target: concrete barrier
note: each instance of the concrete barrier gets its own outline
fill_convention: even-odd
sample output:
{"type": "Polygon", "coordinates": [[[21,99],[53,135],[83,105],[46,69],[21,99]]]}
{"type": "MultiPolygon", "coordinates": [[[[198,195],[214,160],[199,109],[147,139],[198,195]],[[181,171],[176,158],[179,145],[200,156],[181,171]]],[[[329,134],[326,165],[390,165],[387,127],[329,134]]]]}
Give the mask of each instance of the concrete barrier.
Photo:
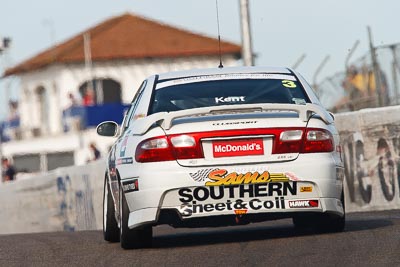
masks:
{"type": "Polygon", "coordinates": [[[105,162],[102,160],[83,166],[77,166],[61,168],[54,171],[25,179],[0,185],[0,234],[44,232],[53,231],[69,231],[101,229],[102,225],[102,202],[105,162]]]}
{"type": "MultiPolygon", "coordinates": [[[[63,168],[41,175],[0,185],[0,234],[57,231],[69,231],[101,229],[102,225],[102,197],[105,161],[101,160],[84,166],[78,166],[63,168]]],[[[340,132],[346,170],[345,190],[346,200],[346,208],[348,212],[368,211],[400,208],[399,182],[400,176],[400,106],[375,109],[370,109],[336,115],[336,125],[340,132]]]]}
{"type": "Polygon", "coordinates": [[[340,133],[346,171],[345,189],[346,203],[346,208],[347,212],[368,211],[390,209],[400,209],[400,203],[399,187],[400,173],[400,106],[371,109],[367,109],[359,111],[340,114],[336,115],[336,125],[340,133]]]}

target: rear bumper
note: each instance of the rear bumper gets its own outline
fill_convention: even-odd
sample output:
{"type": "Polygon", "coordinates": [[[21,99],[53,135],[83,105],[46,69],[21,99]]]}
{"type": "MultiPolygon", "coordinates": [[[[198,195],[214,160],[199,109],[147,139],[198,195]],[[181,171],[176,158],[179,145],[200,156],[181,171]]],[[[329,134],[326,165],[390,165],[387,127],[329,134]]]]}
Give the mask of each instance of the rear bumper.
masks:
{"type": "MultiPolygon", "coordinates": [[[[238,216],[253,221],[292,217],[300,213],[316,212],[321,213],[330,213],[341,216],[345,213],[340,201],[343,185],[343,168],[336,165],[329,154],[316,155],[300,155],[301,160],[276,164],[255,164],[251,165],[186,168],[178,165],[174,162],[165,162],[154,164],[140,164],[140,171],[129,175],[138,179],[138,190],[131,192],[125,192],[130,212],[128,224],[129,228],[134,228],[144,224],[168,224],[176,226],[185,226],[195,224],[197,228],[204,222],[205,227],[207,219],[221,221],[216,218],[225,218],[220,222],[226,222],[226,218],[234,218],[238,216]],[[210,180],[215,169],[226,171],[222,177],[226,178],[230,175],[236,179],[222,179],[210,180]],[[268,172],[270,180],[264,182],[263,170],[268,172]],[[247,182],[243,177],[248,177],[247,182]],[[252,177],[258,177],[255,181],[252,177]]],[[[120,177],[130,177],[124,175],[120,177]]]]}
{"type": "Polygon", "coordinates": [[[339,216],[344,216],[344,211],[340,201],[335,198],[323,198],[318,200],[321,206],[321,209],[308,209],[310,208],[295,209],[277,210],[265,212],[239,214],[235,214],[235,209],[229,214],[221,214],[213,212],[206,212],[203,216],[191,217],[185,217],[180,213],[178,209],[170,208],[161,209],[155,208],[148,208],[135,211],[130,213],[128,224],[131,229],[146,224],[158,225],[167,224],[176,227],[212,227],[236,225],[241,224],[245,224],[253,222],[260,222],[268,220],[272,220],[288,218],[311,213],[327,213],[339,216]]]}

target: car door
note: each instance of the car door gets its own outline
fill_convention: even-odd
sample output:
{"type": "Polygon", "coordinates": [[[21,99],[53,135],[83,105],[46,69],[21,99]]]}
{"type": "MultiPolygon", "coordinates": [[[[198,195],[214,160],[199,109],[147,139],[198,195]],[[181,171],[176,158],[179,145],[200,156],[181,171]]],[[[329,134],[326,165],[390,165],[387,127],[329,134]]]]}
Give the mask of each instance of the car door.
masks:
{"type": "Polygon", "coordinates": [[[141,85],[137,91],[133,99],[130,107],[125,116],[121,126],[120,133],[117,140],[112,147],[109,155],[108,164],[108,170],[110,181],[110,187],[112,191],[116,207],[118,207],[119,195],[119,182],[118,163],[120,159],[125,157],[126,146],[130,133],[129,127],[135,119],[135,112],[142,96],[147,83],[146,79],[141,85]]]}

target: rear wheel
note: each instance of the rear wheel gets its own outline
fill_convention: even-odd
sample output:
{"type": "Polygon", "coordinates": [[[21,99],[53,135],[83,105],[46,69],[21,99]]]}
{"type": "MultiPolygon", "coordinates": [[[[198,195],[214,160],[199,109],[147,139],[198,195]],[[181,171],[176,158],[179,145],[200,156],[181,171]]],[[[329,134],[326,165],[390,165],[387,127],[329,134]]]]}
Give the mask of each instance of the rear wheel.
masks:
{"type": "Polygon", "coordinates": [[[119,193],[120,197],[120,214],[121,218],[120,231],[120,239],[121,247],[125,249],[142,248],[147,247],[151,247],[152,241],[152,226],[148,225],[133,229],[128,229],[129,209],[126,200],[125,196],[120,187],[119,193]]]}
{"type": "Polygon", "coordinates": [[[317,231],[322,232],[341,232],[344,230],[345,224],[345,215],[341,216],[334,215],[328,214],[324,214],[327,216],[324,216],[318,219],[318,225],[316,229],[317,231]]]}
{"type": "Polygon", "coordinates": [[[117,222],[115,216],[115,211],[114,202],[111,194],[109,185],[107,181],[107,177],[106,176],[104,180],[103,203],[103,235],[105,240],[111,242],[118,242],[119,240],[119,230],[117,222]]]}
{"type": "MultiPolygon", "coordinates": [[[[345,225],[345,213],[341,216],[325,213],[321,214],[317,213],[315,214],[310,214],[293,217],[293,222],[297,230],[314,230],[318,232],[343,232],[345,225]]],[[[341,200],[344,212],[345,211],[344,194],[342,191],[341,200]]]]}
{"type": "Polygon", "coordinates": [[[343,213],[344,212],[343,216],[339,216],[330,214],[325,214],[328,215],[324,217],[320,223],[319,231],[332,232],[341,232],[344,230],[345,226],[345,205],[344,196],[344,192],[342,189],[341,200],[340,198],[343,209],[343,213]]]}

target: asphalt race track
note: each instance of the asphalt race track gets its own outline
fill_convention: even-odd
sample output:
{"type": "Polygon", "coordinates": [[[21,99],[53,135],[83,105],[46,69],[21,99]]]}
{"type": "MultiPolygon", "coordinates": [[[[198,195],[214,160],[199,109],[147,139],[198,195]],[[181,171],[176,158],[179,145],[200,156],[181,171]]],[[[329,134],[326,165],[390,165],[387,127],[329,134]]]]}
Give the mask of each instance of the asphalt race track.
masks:
{"type": "Polygon", "coordinates": [[[348,214],[346,229],[344,233],[326,234],[300,233],[295,231],[290,220],[284,220],[233,227],[198,229],[175,229],[165,226],[155,228],[153,248],[137,250],[124,250],[120,248],[119,243],[108,243],[103,240],[101,231],[64,232],[32,234],[8,235],[0,235],[0,266],[157,266],[292,266],[400,266],[400,210],[379,212],[348,214]]]}

